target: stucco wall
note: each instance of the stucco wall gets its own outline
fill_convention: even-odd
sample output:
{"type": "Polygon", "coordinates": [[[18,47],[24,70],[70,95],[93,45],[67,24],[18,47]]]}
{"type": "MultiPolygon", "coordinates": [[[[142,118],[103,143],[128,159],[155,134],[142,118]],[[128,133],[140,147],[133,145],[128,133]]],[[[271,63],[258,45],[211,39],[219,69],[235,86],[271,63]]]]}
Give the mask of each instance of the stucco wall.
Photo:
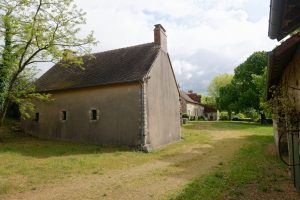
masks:
{"type": "Polygon", "coordinates": [[[218,112],[206,112],[208,113],[204,113],[205,118],[210,121],[217,121],[219,117],[218,116],[218,112]]]}
{"type": "Polygon", "coordinates": [[[187,114],[190,116],[196,117],[201,116],[203,116],[204,107],[200,105],[194,104],[187,102],[186,106],[187,114]]]}
{"type": "Polygon", "coordinates": [[[93,88],[88,88],[77,90],[72,90],[54,93],[52,97],[55,101],[46,103],[37,103],[37,110],[40,114],[40,118],[39,122],[28,120],[22,122],[23,129],[38,137],[90,143],[101,144],[114,144],[132,146],[140,145],[140,110],[141,104],[140,100],[141,94],[140,86],[137,82],[136,84],[119,85],[93,88]],[[99,112],[99,119],[95,121],[91,121],[89,111],[96,108],[99,112]],[[67,121],[60,121],[60,114],[62,110],[67,110],[67,121]]]}
{"type": "Polygon", "coordinates": [[[161,50],[149,74],[149,78],[146,86],[147,100],[147,112],[148,130],[149,138],[147,142],[154,148],[180,139],[180,119],[179,92],[177,88],[176,81],[173,75],[172,68],[168,58],[168,55],[161,50]]]}

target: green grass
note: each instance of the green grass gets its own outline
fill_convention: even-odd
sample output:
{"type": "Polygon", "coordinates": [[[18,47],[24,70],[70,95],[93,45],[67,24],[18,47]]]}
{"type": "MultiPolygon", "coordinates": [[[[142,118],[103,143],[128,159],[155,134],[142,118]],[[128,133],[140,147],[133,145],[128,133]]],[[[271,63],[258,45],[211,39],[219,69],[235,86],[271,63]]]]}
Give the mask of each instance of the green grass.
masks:
{"type": "MultiPolygon", "coordinates": [[[[183,147],[199,143],[206,143],[210,138],[208,133],[202,133],[198,130],[183,128],[182,133],[183,140],[166,146],[152,153],[148,154],[124,147],[101,146],[97,145],[89,145],[74,143],[39,139],[25,135],[19,132],[15,132],[6,128],[0,132],[0,136],[4,141],[0,146],[0,195],[4,194],[20,192],[33,189],[61,181],[61,180],[78,176],[95,174],[102,175],[112,170],[119,170],[126,169],[156,160],[169,159],[181,152],[183,147]]],[[[9,123],[9,127],[14,127],[14,123],[9,123]]],[[[186,127],[193,126],[188,124],[186,127]]]]}
{"type": "Polygon", "coordinates": [[[242,196],[246,199],[253,199],[246,196],[251,194],[247,190],[248,187],[258,187],[259,191],[264,193],[271,191],[283,192],[279,185],[280,180],[286,180],[286,178],[283,174],[286,167],[279,160],[275,154],[269,155],[266,151],[267,146],[274,143],[274,139],[272,135],[272,130],[270,126],[262,126],[257,124],[228,122],[226,123],[214,123],[213,126],[218,129],[229,130],[240,130],[254,133],[246,137],[247,144],[239,150],[231,161],[224,166],[224,163],[219,163],[220,167],[209,174],[195,179],[191,182],[179,193],[174,197],[170,199],[175,200],[187,200],[185,199],[193,200],[210,199],[214,200],[221,199],[235,199],[242,196]]]}
{"type": "MultiPolygon", "coordinates": [[[[267,169],[271,165],[280,168],[284,167],[277,160],[276,156],[267,156],[264,154],[265,146],[273,142],[272,131],[271,126],[261,126],[257,124],[234,122],[193,122],[182,127],[182,140],[166,146],[151,153],[147,154],[124,147],[101,146],[95,145],[86,145],[74,143],[45,140],[27,136],[19,132],[11,131],[7,129],[0,130],[0,136],[4,141],[0,146],[0,195],[39,189],[41,187],[59,183],[65,179],[72,178],[78,176],[107,174],[113,170],[125,170],[129,168],[158,160],[168,160],[182,153],[184,149],[193,146],[209,143],[215,130],[230,131],[234,134],[241,133],[247,137],[248,144],[238,152],[230,163],[220,162],[219,168],[208,175],[194,180],[173,199],[221,199],[226,195],[231,197],[243,195],[242,186],[253,183],[258,184],[262,191],[268,190],[268,181],[279,178],[275,175],[269,173],[267,169]]],[[[273,189],[281,192],[282,188],[278,187],[273,189]]],[[[14,127],[13,122],[9,127],[14,127]]],[[[161,173],[169,173],[162,171],[161,173]]]]}

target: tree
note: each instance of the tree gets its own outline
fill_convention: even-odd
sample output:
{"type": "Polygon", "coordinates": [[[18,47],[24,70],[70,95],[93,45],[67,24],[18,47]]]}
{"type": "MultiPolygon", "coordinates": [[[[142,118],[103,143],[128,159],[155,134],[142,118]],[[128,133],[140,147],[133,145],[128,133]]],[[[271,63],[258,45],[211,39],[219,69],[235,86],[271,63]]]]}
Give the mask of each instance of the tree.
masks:
{"type": "Polygon", "coordinates": [[[225,86],[231,83],[233,76],[234,75],[225,73],[214,77],[214,78],[210,83],[208,87],[208,91],[210,96],[216,98],[220,96],[220,88],[225,86]]]}
{"type": "Polygon", "coordinates": [[[34,80],[31,75],[33,74],[32,69],[37,63],[46,62],[56,63],[61,60],[69,61],[63,63],[75,64],[79,66],[82,64],[82,55],[91,53],[91,45],[95,45],[96,43],[92,32],[83,38],[77,37],[80,30],[79,26],[85,23],[85,13],[74,4],[74,0],[1,0],[0,3],[0,81],[0,112],[1,122],[3,122],[9,102],[15,102],[21,104],[25,107],[21,108],[21,112],[26,112],[26,107],[33,107],[30,100],[35,99],[46,99],[47,95],[35,93],[35,89],[32,83],[34,80]]]}
{"type": "Polygon", "coordinates": [[[236,99],[238,98],[238,94],[236,91],[236,89],[232,83],[220,88],[220,96],[216,98],[217,108],[221,111],[227,111],[228,113],[229,119],[231,119],[232,112],[235,111],[235,112],[238,111],[238,107],[236,99]]]}
{"type": "Polygon", "coordinates": [[[202,95],[201,99],[201,103],[206,104],[204,105],[209,105],[215,107],[216,105],[216,99],[214,97],[202,95]]]}
{"type": "Polygon", "coordinates": [[[244,62],[238,66],[235,70],[234,76],[230,84],[224,87],[220,87],[220,96],[217,100],[217,105],[220,110],[225,110],[229,112],[235,112],[237,113],[242,112],[244,113],[251,112],[254,110],[259,113],[260,113],[262,118],[264,117],[263,107],[263,103],[266,92],[266,76],[267,56],[267,52],[255,52],[244,62]]]}
{"type": "Polygon", "coordinates": [[[255,52],[243,63],[238,66],[235,70],[234,78],[232,82],[235,86],[239,94],[239,96],[237,100],[240,111],[245,112],[252,109],[256,110],[258,112],[262,112],[263,110],[261,106],[261,101],[263,97],[264,92],[262,91],[266,90],[266,80],[262,79],[266,69],[267,65],[267,60],[268,60],[266,52],[255,52]],[[258,83],[258,77],[260,77],[262,82],[258,83]]]}

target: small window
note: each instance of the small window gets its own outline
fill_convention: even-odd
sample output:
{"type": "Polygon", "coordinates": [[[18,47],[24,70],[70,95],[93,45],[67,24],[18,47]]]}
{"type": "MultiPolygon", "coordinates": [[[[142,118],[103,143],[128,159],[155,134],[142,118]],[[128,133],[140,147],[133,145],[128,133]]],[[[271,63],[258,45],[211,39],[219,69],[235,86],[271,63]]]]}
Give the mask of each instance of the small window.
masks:
{"type": "Polygon", "coordinates": [[[61,111],[61,119],[62,121],[66,121],[67,119],[67,112],[65,111],[61,111]]]}
{"type": "Polygon", "coordinates": [[[35,121],[37,121],[38,123],[39,119],[39,113],[37,113],[39,112],[35,113],[35,121]]]}
{"type": "Polygon", "coordinates": [[[92,109],[91,112],[91,117],[90,115],[91,119],[92,120],[97,120],[97,110],[96,109],[92,109]]]}

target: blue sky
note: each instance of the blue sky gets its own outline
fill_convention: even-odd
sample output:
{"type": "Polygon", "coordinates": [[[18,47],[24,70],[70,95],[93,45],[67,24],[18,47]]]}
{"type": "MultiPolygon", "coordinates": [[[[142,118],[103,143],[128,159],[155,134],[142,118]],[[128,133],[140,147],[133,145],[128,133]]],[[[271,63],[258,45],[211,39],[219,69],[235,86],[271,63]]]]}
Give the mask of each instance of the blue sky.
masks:
{"type": "Polygon", "coordinates": [[[233,73],[233,69],[240,63],[244,61],[252,52],[262,50],[269,51],[276,45],[276,41],[271,41],[267,36],[268,28],[269,6],[269,0],[154,0],[75,0],[78,5],[87,12],[87,24],[81,28],[83,34],[93,30],[99,43],[93,50],[95,52],[124,47],[153,41],[153,31],[154,25],[159,23],[163,25],[167,31],[168,41],[168,47],[177,80],[183,90],[191,89],[201,93],[206,93],[208,84],[214,76],[224,73],[233,73]]]}

